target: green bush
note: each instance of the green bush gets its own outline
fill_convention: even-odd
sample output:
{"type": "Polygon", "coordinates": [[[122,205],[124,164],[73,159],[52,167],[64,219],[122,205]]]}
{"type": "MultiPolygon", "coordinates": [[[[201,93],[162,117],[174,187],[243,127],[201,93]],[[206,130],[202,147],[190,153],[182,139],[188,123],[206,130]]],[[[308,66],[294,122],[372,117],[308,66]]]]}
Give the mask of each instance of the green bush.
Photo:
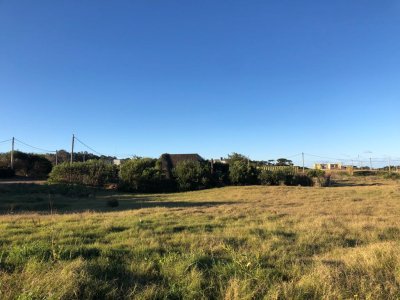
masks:
{"type": "Polygon", "coordinates": [[[262,170],[259,175],[259,180],[262,185],[279,185],[280,181],[278,174],[276,171],[266,170],[262,170]]]}
{"type": "Polygon", "coordinates": [[[280,185],[282,184],[291,186],[295,186],[299,185],[304,186],[312,186],[313,182],[311,177],[307,175],[303,174],[296,174],[292,172],[294,171],[288,170],[262,170],[259,175],[259,180],[262,185],[280,185]]]}
{"type": "Polygon", "coordinates": [[[235,160],[235,161],[229,163],[229,176],[230,182],[234,185],[258,184],[258,177],[259,171],[254,166],[250,165],[247,161],[243,160],[235,160]]]}
{"type": "Polygon", "coordinates": [[[326,176],[325,175],[325,171],[317,169],[312,169],[308,170],[306,174],[310,177],[314,178],[318,178],[326,176]]]}
{"type": "Polygon", "coordinates": [[[311,186],[313,185],[313,181],[311,177],[305,174],[297,174],[293,175],[288,183],[286,183],[284,184],[295,186],[299,186],[297,185],[304,186],[311,186]]]}
{"type": "MultiPolygon", "coordinates": [[[[41,178],[45,177],[49,174],[52,169],[52,165],[50,161],[42,155],[30,153],[26,153],[18,151],[14,151],[14,169],[15,175],[28,177],[41,178]]],[[[0,166],[7,168],[10,166],[11,154],[9,153],[11,152],[0,154],[0,166]]]]}
{"type": "Polygon", "coordinates": [[[396,180],[400,180],[400,173],[396,173],[390,172],[392,173],[385,173],[383,174],[383,178],[387,179],[396,180]]]}
{"type": "Polygon", "coordinates": [[[205,188],[210,186],[210,170],[207,165],[204,165],[197,161],[183,161],[178,163],[176,167],[173,169],[173,173],[178,185],[179,189],[183,191],[194,190],[205,188]]]}
{"type": "Polygon", "coordinates": [[[162,192],[169,191],[173,189],[173,183],[166,179],[159,166],[156,159],[146,158],[136,158],[128,161],[121,165],[120,173],[119,173],[121,181],[120,184],[120,189],[128,191],[141,192],[162,192]]]}
{"type": "Polygon", "coordinates": [[[102,186],[106,184],[118,182],[118,168],[115,166],[105,162],[101,160],[91,160],[84,162],[63,163],[54,167],[52,171],[49,176],[49,182],[54,183],[68,183],[92,186],[102,186]]]}

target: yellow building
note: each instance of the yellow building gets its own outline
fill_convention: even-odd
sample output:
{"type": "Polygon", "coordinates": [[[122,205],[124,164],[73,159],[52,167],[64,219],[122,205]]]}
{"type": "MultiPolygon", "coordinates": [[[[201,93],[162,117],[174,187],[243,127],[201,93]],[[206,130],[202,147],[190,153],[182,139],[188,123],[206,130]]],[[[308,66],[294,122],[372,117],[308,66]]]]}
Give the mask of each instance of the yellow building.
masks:
{"type": "Polygon", "coordinates": [[[316,163],[318,164],[314,164],[314,169],[323,170],[341,170],[345,169],[342,164],[343,163],[316,163]]]}

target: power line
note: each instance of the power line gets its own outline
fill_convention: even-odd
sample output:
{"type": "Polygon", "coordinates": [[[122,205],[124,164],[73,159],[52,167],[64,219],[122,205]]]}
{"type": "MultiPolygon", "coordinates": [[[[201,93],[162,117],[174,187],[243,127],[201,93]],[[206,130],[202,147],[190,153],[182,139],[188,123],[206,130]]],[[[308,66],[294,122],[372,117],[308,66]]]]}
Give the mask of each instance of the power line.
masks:
{"type": "Polygon", "coordinates": [[[101,156],[106,156],[98,152],[86,144],[80,140],[75,136],[74,139],[75,137],[75,141],[76,140],[84,146],[86,147],[95,153],[101,156]]]}
{"type": "Polygon", "coordinates": [[[42,151],[47,152],[55,153],[57,151],[53,150],[50,150],[41,148],[34,146],[33,146],[22,141],[16,138],[15,139],[15,140],[24,145],[34,149],[42,151]]]}
{"type": "Polygon", "coordinates": [[[7,139],[9,140],[0,141],[0,143],[3,143],[8,142],[13,140],[11,139],[7,139]]]}

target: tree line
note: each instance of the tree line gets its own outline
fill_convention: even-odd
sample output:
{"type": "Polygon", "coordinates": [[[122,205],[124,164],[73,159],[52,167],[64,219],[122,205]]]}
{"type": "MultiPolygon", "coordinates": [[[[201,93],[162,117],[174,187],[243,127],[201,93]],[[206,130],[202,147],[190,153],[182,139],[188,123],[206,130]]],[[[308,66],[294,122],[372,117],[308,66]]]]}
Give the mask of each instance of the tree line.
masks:
{"type": "Polygon", "coordinates": [[[10,153],[0,154],[0,177],[9,177],[15,174],[21,176],[41,178],[48,178],[48,182],[75,184],[99,187],[110,185],[125,191],[138,192],[167,192],[196,190],[231,185],[254,185],[258,184],[269,185],[296,185],[309,186],[313,184],[312,177],[319,177],[315,174],[298,174],[289,169],[293,164],[291,160],[280,158],[275,161],[252,161],[242,154],[234,153],[228,156],[225,162],[201,161],[180,161],[172,170],[172,176],[167,176],[160,159],[137,157],[124,160],[120,166],[112,165],[112,157],[101,157],[93,154],[81,152],[75,154],[76,162],[70,163],[69,153],[65,151],[59,151],[57,159],[59,164],[55,165],[55,156],[51,154],[41,155],[14,151],[14,171],[9,169],[10,153]],[[261,167],[270,165],[290,167],[272,171],[261,167]]]}

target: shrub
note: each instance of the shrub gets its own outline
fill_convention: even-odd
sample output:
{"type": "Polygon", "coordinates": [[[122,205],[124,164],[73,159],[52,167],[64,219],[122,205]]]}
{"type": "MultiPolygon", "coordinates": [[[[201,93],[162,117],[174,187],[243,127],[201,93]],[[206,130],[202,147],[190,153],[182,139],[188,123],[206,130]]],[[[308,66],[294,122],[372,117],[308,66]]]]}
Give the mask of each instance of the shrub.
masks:
{"type": "MultiPolygon", "coordinates": [[[[16,175],[21,176],[34,177],[41,178],[45,177],[49,174],[52,169],[52,165],[50,161],[42,155],[21,152],[19,151],[14,151],[14,170],[16,175]]],[[[10,152],[0,155],[0,164],[4,167],[8,168],[10,163],[10,152]]]]}
{"type": "Polygon", "coordinates": [[[14,176],[15,176],[15,171],[10,168],[0,168],[0,178],[10,178],[14,176]]]}
{"type": "Polygon", "coordinates": [[[256,184],[258,183],[258,174],[259,172],[254,166],[250,165],[247,161],[243,160],[235,160],[235,161],[229,163],[229,178],[231,183],[235,185],[256,184]]]}
{"type": "Polygon", "coordinates": [[[120,184],[120,188],[123,190],[138,192],[159,192],[166,191],[171,188],[172,183],[165,178],[160,168],[157,164],[157,160],[149,158],[136,158],[128,161],[121,165],[120,174],[121,183],[120,184]]]}
{"type": "Polygon", "coordinates": [[[259,175],[259,180],[262,185],[279,185],[279,179],[278,175],[276,171],[266,170],[262,170],[259,175]]]}
{"type": "Polygon", "coordinates": [[[293,185],[308,186],[312,186],[313,184],[313,182],[312,178],[305,174],[294,174],[291,179],[289,184],[287,185],[293,185]]]}
{"type": "Polygon", "coordinates": [[[325,171],[317,169],[311,169],[309,170],[308,170],[306,174],[310,177],[315,178],[324,177],[325,175],[325,171]]]}
{"type": "Polygon", "coordinates": [[[262,185],[278,185],[283,184],[293,186],[297,185],[306,186],[312,186],[313,182],[311,177],[307,175],[303,174],[296,174],[292,172],[294,171],[288,170],[262,170],[259,175],[259,180],[262,185]]]}
{"type": "Polygon", "coordinates": [[[214,186],[223,186],[229,184],[229,166],[228,164],[220,163],[216,162],[218,163],[213,163],[212,174],[211,178],[213,187],[214,186]]]}
{"type": "Polygon", "coordinates": [[[377,175],[377,172],[375,171],[366,170],[363,170],[359,171],[354,171],[353,175],[356,176],[361,176],[359,177],[368,176],[372,176],[377,175]]]}
{"type": "Polygon", "coordinates": [[[208,187],[210,184],[210,171],[207,165],[204,165],[197,161],[182,161],[177,164],[173,171],[174,176],[178,184],[179,189],[183,191],[191,190],[195,190],[208,187]]]}
{"type": "Polygon", "coordinates": [[[385,173],[384,175],[383,173],[383,178],[388,179],[396,180],[400,180],[400,173],[385,173]]]}
{"type": "Polygon", "coordinates": [[[92,186],[102,186],[109,183],[114,183],[118,181],[118,170],[116,166],[110,164],[100,160],[91,160],[84,162],[64,163],[57,166],[55,166],[49,176],[49,182],[56,183],[69,183],[85,185],[92,186]]]}

